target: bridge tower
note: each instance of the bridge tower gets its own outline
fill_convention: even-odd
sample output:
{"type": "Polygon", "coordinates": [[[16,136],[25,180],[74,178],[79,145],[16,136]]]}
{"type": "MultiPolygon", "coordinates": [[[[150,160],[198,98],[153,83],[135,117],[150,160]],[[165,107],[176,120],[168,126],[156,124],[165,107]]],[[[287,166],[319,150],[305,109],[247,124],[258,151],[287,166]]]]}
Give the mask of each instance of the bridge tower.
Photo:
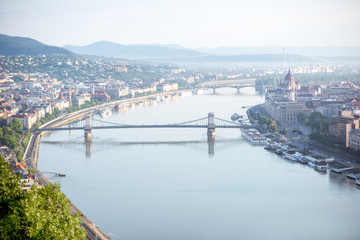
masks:
{"type": "Polygon", "coordinates": [[[91,122],[91,114],[86,114],[85,119],[84,136],[85,142],[91,142],[92,138],[92,136],[91,129],[92,131],[91,122]]]}
{"type": "Polygon", "coordinates": [[[208,140],[214,140],[215,138],[215,129],[216,127],[214,121],[214,113],[209,113],[208,116],[208,123],[207,130],[208,140]]]}

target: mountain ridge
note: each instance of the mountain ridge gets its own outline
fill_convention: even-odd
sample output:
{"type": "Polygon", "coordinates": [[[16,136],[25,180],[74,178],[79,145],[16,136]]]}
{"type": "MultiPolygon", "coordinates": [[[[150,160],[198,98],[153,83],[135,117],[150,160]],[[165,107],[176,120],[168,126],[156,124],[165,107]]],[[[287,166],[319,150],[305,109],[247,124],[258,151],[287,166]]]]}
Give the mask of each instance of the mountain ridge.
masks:
{"type": "Polygon", "coordinates": [[[82,46],[65,45],[64,48],[74,52],[78,54],[83,54],[105,56],[109,57],[132,58],[162,58],[185,57],[198,57],[207,55],[192,49],[187,49],[180,46],[171,44],[167,45],[149,44],[139,44],[127,45],[106,41],[99,41],[88,45],[82,46]]]}
{"type": "Polygon", "coordinates": [[[46,45],[36,40],[31,38],[14,36],[9,36],[4,34],[0,34],[0,55],[10,56],[15,55],[75,55],[70,51],[60,47],[46,45]]]}

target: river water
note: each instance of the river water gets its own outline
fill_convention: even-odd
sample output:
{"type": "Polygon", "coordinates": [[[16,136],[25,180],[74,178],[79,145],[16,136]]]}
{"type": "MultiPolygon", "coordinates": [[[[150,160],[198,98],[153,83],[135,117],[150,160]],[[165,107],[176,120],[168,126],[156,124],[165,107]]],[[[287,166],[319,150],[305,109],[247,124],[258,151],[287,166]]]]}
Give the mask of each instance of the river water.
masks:
{"type": "MultiPolygon", "coordinates": [[[[161,240],[194,239],[198,240],[249,239],[360,239],[360,189],[355,187],[353,181],[346,179],[344,175],[338,175],[331,173],[323,174],[303,165],[290,162],[258,146],[253,146],[241,138],[239,129],[216,129],[216,140],[213,146],[207,144],[206,129],[114,129],[112,130],[93,130],[93,140],[91,144],[84,144],[83,131],[74,131],[54,132],[44,137],[40,146],[38,166],[53,181],[59,181],[65,194],[93,221],[112,239],[161,240]],[[65,172],[66,178],[57,177],[50,172],[65,172]]],[[[207,93],[201,96],[181,97],[174,97],[142,106],[132,106],[119,112],[113,111],[112,116],[105,118],[94,115],[94,119],[112,122],[142,124],[161,124],[181,122],[206,117],[209,112],[214,112],[216,117],[227,119],[235,112],[244,116],[246,109],[241,107],[263,103],[264,97],[257,94],[253,88],[243,88],[238,95],[235,89],[217,89],[217,94],[207,93]]]]}

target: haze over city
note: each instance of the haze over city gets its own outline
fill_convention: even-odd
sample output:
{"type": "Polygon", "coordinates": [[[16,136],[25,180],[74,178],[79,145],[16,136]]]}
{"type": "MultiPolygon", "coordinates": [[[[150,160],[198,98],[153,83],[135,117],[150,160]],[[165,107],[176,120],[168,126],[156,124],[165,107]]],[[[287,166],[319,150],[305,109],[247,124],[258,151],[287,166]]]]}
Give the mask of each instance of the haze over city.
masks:
{"type": "Polygon", "coordinates": [[[197,1],[183,0],[167,1],[163,0],[147,1],[142,0],[126,1],[96,1],[92,0],[70,1],[44,1],[40,0],[30,1],[21,0],[17,1],[6,0],[0,2],[0,32],[8,35],[34,38],[48,45],[61,46],[66,44],[79,45],[84,45],[103,40],[124,44],[179,44],[189,48],[232,46],[236,47],[272,45],[281,46],[342,46],[347,45],[360,46],[360,33],[357,29],[360,23],[360,16],[358,12],[360,5],[359,1],[353,0],[290,1],[280,0],[271,1],[259,0],[254,1],[218,0],[197,1]]]}
{"type": "Polygon", "coordinates": [[[203,240],[254,239],[301,240],[305,239],[348,240],[360,239],[360,30],[360,0],[272,0],[101,0],[0,0],[0,239],[72,239],[203,240]]]}

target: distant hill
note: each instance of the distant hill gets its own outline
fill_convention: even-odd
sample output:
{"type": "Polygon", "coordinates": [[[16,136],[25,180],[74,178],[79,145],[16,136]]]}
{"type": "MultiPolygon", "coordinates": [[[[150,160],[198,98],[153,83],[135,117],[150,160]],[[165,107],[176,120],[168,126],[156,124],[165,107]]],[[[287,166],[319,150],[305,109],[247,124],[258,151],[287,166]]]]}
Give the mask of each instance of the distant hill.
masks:
{"type": "Polygon", "coordinates": [[[49,46],[30,38],[20,37],[14,37],[2,34],[0,34],[0,55],[6,55],[4,56],[15,55],[53,55],[75,55],[71,52],[61,47],[49,46]]]}
{"type": "MultiPolygon", "coordinates": [[[[283,58],[282,54],[255,54],[253,55],[244,55],[222,56],[207,56],[196,58],[191,59],[195,61],[208,62],[261,62],[283,62],[283,58]]],[[[287,54],[286,57],[286,61],[293,62],[311,62],[314,61],[310,58],[299,55],[287,54]]]]}
{"type": "Polygon", "coordinates": [[[148,58],[165,58],[188,57],[197,57],[207,55],[198,51],[184,48],[178,45],[126,45],[105,41],[101,41],[89,45],[83,46],[79,46],[65,45],[64,48],[79,54],[95,55],[111,57],[127,58],[131,59],[148,58]]]}
{"type": "Polygon", "coordinates": [[[317,47],[313,46],[305,47],[292,47],[270,46],[260,46],[256,47],[221,47],[212,49],[208,48],[201,48],[197,50],[206,53],[210,55],[242,55],[265,54],[283,54],[283,48],[285,48],[285,53],[286,55],[290,54],[301,55],[309,57],[360,57],[360,46],[337,46],[317,47]]]}

